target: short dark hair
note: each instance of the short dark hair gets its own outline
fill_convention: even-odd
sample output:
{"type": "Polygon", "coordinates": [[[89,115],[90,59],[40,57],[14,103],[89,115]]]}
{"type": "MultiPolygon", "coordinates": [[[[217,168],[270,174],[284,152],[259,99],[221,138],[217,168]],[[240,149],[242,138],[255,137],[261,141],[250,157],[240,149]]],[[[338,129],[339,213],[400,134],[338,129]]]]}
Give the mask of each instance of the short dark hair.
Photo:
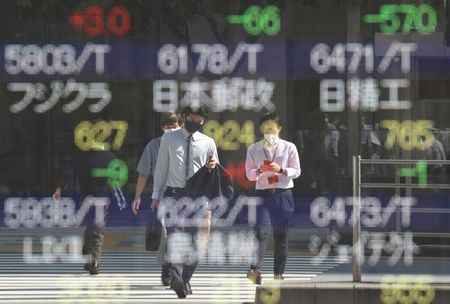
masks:
{"type": "Polygon", "coordinates": [[[184,115],[194,114],[202,116],[204,118],[206,118],[208,116],[209,110],[207,107],[202,106],[197,108],[193,108],[189,106],[187,106],[183,108],[182,113],[184,115]]]}
{"type": "Polygon", "coordinates": [[[269,121],[274,121],[280,126],[282,126],[279,116],[274,112],[270,112],[262,116],[259,121],[259,125],[261,126],[264,122],[269,121]]]}
{"type": "Polygon", "coordinates": [[[177,123],[179,124],[179,116],[174,112],[164,112],[161,114],[160,121],[160,126],[163,127],[167,125],[171,125],[177,123]]]}

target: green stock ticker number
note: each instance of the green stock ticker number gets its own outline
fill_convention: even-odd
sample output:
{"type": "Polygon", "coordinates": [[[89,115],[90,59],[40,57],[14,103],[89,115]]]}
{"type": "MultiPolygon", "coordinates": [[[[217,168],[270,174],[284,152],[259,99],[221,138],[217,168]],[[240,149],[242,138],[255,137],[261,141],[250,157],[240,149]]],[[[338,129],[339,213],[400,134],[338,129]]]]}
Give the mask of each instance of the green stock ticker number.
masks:
{"type": "Polygon", "coordinates": [[[95,177],[106,177],[108,183],[111,187],[115,189],[123,187],[127,183],[128,179],[128,168],[126,164],[123,160],[117,159],[112,159],[108,164],[108,168],[96,168],[92,170],[91,174],[95,177]]]}
{"type": "Polygon", "coordinates": [[[397,171],[397,175],[401,177],[418,177],[418,183],[420,188],[426,188],[427,184],[427,165],[426,161],[422,160],[419,160],[416,165],[416,167],[410,168],[401,168],[397,171]]]}
{"type": "Polygon", "coordinates": [[[228,22],[231,24],[243,24],[244,29],[252,36],[256,36],[264,32],[267,35],[272,36],[277,35],[280,31],[280,23],[279,8],[275,6],[271,5],[266,6],[263,10],[260,6],[252,5],[245,11],[243,15],[228,15],[228,22]]]}
{"type": "Polygon", "coordinates": [[[414,29],[421,34],[429,34],[435,31],[437,24],[437,13],[435,8],[427,4],[422,4],[418,6],[413,4],[387,4],[381,6],[379,14],[368,14],[363,17],[364,22],[369,23],[376,23],[380,24],[380,30],[386,34],[393,34],[398,32],[409,33],[414,29]]]}

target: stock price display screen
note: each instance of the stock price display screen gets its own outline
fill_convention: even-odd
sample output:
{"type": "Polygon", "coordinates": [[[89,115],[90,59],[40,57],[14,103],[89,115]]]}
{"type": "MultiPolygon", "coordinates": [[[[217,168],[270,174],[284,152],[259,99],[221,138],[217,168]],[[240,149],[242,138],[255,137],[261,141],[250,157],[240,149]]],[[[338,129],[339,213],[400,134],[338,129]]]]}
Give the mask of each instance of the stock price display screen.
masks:
{"type": "Polygon", "coordinates": [[[9,303],[58,302],[157,302],[178,295],[161,283],[161,263],[198,265],[192,281],[192,301],[220,302],[290,303],[281,283],[316,280],[351,279],[362,266],[362,277],[378,286],[372,303],[448,303],[434,284],[449,282],[450,124],[450,17],[448,1],[357,1],[343,0],[227,1],[185,0],[117,1],[7,0],[0,3],[0,283],[0,297],[9,303]],[[141,181],[137,167],[147,143],[164,134],[159,121],[165,111],[180,113],[184,107],[210,109],[200,131],[215,141],[220,163],[233,180],[234,194],[232,199],[206,198],[163,199],[157,215],[169,232],[164,238],[170,248],[146,251],[151,212],[153,177],[141,181]],[[293,181],[293,211],[286,223],[289,244],[283,282],[272,279],[272,265],[283,255],[272,251],[279,241],[276,232],[261,269],[263,282],[276,284],[260,290],[245,277],[249,267],[255,263],[261,241],[259,209],[264,204],[246,174],[247,149],[264,138],[259,121],[262,116],[275,111],[282,125],[279,137],[294,144],[300,157],[301,176],[293,181]],[[139,212],[133,212],[138,188],[142,187],[139,212]],[[208,226],[207,233],[192,235],[191,229],[202,231],[208,226]],[[175,226],[181,233],[169,233],[175,226]],[[97,272],[103,278],[89,277],[97,272]],[[211,217],[204,226],[206,213],[211,217]]]}

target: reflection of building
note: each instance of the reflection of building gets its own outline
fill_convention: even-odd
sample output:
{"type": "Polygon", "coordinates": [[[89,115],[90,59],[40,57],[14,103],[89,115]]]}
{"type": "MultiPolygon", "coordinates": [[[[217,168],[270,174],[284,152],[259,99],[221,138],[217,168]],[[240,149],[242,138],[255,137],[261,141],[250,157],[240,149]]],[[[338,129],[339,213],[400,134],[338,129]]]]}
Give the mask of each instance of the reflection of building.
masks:
{"type": "Polygon", "coordinates": [[[302,178],[304,186],[312,191],[327,193],[333,190],[338,190],[340,183],[336,180],[339,175],[346,171],[345,164],[339,156],[342,149],[341,132],[346,130],[339,130],[332,124],[328,122],[324,122],[324,128],[320,130],[299,130],[299,143],[301,154],[302,178]]]}
{"type": "MultiPolygon", "coordinates": [[[[61,8],[52,1],[43,1],[25,5],[19,1],[10,4],[2,21],[2,40],[5,46],[5,64],[3,86],[7,89],[1,91],[0,132],[0,192],[19,194],[51,191],[52,177],[57,169],[56,160],[73,144],[66,138],[71,138],[75,127],[95,110],[108,111],[112,119],[126,121],[129,126],[120,157],[133,167],[143,145],[159,133],[157,110],[185,103],[211,103],[213,111],[210,117],[222,127],[212,130],[221,141],[218,145],[221,160],[232,167],[244,160],[246,147],[262,136],[256,128],[250,141],[236,136],[245,126],[256,122],[261,113],[276,108],[284,124],[283,136],[293,142],[300,142],[298,130],[303,130],[300,150],[303,173],[297,184],[301,188],[320,188],[321,175],[327,176],[322,183],[334,186],[339,191],[347,191],[351,175],[351,155],[361,154],[364,158],[419,158],[423,150],[407,149],[396,143],[390,148],[385,148],[390,134],[379,123],[384,120],[408,121],[433,120],[437,138],[441,143],[448,160],[450,155],[449,105],[447,51],[439,35],[441,23],[433,33],[408,32],[406,36],[399,31],[390,35],[383,34],[379,24],[367,24],[362,17],[380,11],[380,4],[374,1],[288,1],[280,8],[281,30],[272,36],[261,31],[259,35],[250,37],[244,26],[225,22],[224,15],[236,12],[236,4],[226,2],[223,6],[209,6],[200,12],[193,6],[177,4],[159,9],[133,2],[126,5],[134,24],[145,24],[149,26],[133,28],[123,39],[118,36],[107,44],[93,43],[75,31],[64,18],[47,21],[61,8]],[[23,87],[33,91],[33,102],[20,111],[11,112],[9,108],[23,98],[27,105],[23,87]],[[41,62],[32,56],[33,52],[48,55],[47,62],[41,62]],[[18,16],[31,12],[35,15],[17,24],[18,16]],[[330,116],[327,126],[322,126],[325,112],[330,116]],[[100,99],[104,100],[100,107],[92,108],[100,99]],[[12,59],[20,53],[20,64],[12,59]],[[32,76],[33,80],[24,80],[21,76],[32,76]],[[22,41],[15,43],[18,33],[22,41]],[[346,23],[342,20],[361,20],[346,23]],[[362,127],[361,117],[366,120],[362,127]]],[[[386,172],[385,167],[375,166],[366,171],[373,175],[386,172]]],[[[441,19],[442,4],[434,0],[431,5],[441,19]]],[[[131,183],[126,190],[135,189],[131,183]]],[[[59,4],[71,11],[71,7],[59,4]]]]}
{"type": "MultiPolygon", "coordinates": [[[[368,124],[363,119],[359,133],[360,137],[358,154],[365,159],[415,159],[446,160],[450,155],[450,130],[426,129],[420,129],[421,120],[414,121],[408,120],[403,121],[389,120],[368,124]],[[409,129],[412,125],[413,131],[409,129]]],[[[339,193],[349,191],[348,184],[341,181],[350,178],[349,173],[351,169],[347,162],[349,144],[348,139],[354,131],[341,126],[339,129],[329,122],[325,122],[324,128],[313,130],[299,130],[298,136],[299,138],[298,145],[301,151],[303,172],[302,179],[302,188],[310,189],[328,193],[334,189],[339,193]]],[[[378,178],[387,177],[395,175],[395,168],[391,166],[373,164],[362,167],[362,174],[378,178]]],[[[441,175],[440,182],[445,182],[445,176],[449,169],[441,166],[429,166],[430,174],[441,175]]],[[[335,122],[339,127],[339,122],[335,122]]]]}

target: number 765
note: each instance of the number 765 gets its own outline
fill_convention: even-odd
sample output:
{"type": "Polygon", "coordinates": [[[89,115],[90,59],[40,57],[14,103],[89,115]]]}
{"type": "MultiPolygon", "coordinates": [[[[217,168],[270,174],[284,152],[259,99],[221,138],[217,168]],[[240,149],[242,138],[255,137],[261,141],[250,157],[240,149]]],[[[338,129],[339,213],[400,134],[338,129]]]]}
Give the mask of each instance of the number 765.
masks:
{"type": "Polygon", "coordinates": [[[380,127],[388,129],[388,131],[385,143],[385,148],[388,150],[392,150],[395,143],[397,142],[400,147],[404,150],[414,150],[412,149],[424,150],[430,147],[434,140],[434,136],[430,129],[432,128],[433,122],[429,120],[419,120],[415,121],[409,120],[400,121],[396,120],[383,120],[380,127]]]}

